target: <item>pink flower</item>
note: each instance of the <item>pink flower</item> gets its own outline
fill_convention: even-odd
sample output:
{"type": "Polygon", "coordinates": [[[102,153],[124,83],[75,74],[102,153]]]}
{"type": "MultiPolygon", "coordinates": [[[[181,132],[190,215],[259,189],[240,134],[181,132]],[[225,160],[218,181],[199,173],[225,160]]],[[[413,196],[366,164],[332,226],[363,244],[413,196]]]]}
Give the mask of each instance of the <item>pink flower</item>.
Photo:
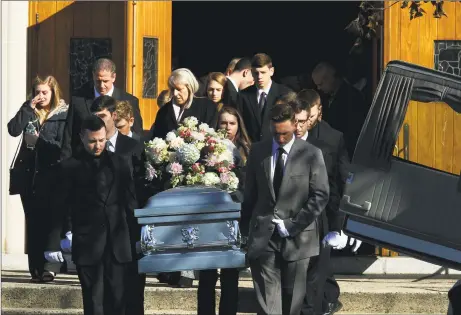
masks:
{"type": "Polygon", "coordinates": [[[167,166],[167,171],[174,176],[180,175],[183,171],[183,169],[182,165],[176,162],[172,163],[167,166]]]}
{"type": "Polygon", "coordinates": [[[228,171],[229,170],[225,167],[219,167],[218,170],[219,173],[227,173],[228,171]]]}

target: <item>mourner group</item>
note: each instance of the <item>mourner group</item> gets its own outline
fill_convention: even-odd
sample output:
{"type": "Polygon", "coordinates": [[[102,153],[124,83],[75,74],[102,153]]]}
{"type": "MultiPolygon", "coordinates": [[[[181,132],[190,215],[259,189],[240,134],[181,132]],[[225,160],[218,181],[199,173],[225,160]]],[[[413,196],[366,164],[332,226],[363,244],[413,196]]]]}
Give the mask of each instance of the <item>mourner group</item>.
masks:
{"type": "Polygon", "coordinates": [[[33,83],[33,93],[20,107],[8,124],[8,133],[14,137],[22,137],[13,168],[18,170],[9,192],[20,195],[26,219],[29,269],[32,283],[52,283],[65,265],[65,254],[70,253],[80,281],[85,315],[144,314],[144,294],[146,275],[139,272],[137,261],[143,256],[140,247],[141,228],[134,215],[134,209],[142,209],[159,190],[153,189],[146,178],[146,143],[157,138],[165,140],[169,133],[178,129],[185,120],[192,117],[213,129],[225,131],[225,136],[234,147],[234,171],[238,178],[238,188],[230,193],[235,202],[241,203],[240,231],[248,262],[246,268],[224,268],[219,270],[191,270],[156,274],[158,281],[167,285],[185,288],[192,287],[193,280],[198,280],[197,313],[207,315],[216,314],[215,289],[219,277],[221,285],[221,299],[218,307],[220,315],[237,313],[239,274],[248,267],[251,273],[260,314],[332,314],[341,308],[340,289],[331,270],[330,259],[331,251],[347,249],[356,252],[362,242],[346,235],[342,230],[344,215],[339,209],[350,161],[369,107],[358,86],[353,85],[331,64],[321,61],[310,74],[315,89],[293,89],[272,80],[276,61],[263,52],[251,56],[233,59],[224,72],[213,72],[199,79],[187,68],[174,68],[168,79],[168,89],[160,92],[157,98],[158,113],[150,130],[144,130],[138,99],[117,85],[117,67],[112,60],[104,58],[96,60],[92,69],[93,80],[67,100],[63,100],[59,84],[51,74],[36,77],[33,83]]]}

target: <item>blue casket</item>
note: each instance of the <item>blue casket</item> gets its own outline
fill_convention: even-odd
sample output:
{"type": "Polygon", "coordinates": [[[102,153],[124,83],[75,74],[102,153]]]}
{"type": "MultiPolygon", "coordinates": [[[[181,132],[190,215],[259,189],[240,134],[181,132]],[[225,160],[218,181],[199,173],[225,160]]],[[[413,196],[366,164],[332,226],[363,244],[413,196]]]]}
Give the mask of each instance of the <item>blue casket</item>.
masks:
{"type": "Polygon", "coordinates": [[[184,186],[170,189],[157,194],[149,199],[144,209],[136,209],[135,214],[138,224],[142,225],[141,238],[141,249],[144,256],[138,261],[139,273],[150,273],[227,268],[240,268],[245,266],[245,252],[240,249],[241,241],[238,220],[240,216],[241,204],[233,201],[231,196],[228,192],[216,188],[200,186],[184,186]]]}

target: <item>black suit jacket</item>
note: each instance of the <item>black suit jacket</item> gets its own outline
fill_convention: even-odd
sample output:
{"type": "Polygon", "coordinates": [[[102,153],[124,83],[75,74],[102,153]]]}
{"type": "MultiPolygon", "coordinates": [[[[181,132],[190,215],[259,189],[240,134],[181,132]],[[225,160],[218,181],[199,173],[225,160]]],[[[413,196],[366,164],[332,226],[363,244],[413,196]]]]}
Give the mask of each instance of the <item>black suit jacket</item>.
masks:
{"type": "Polygon", "coordinates": [[[98,263],[101,259],[108,243],[116,260],[120,263],[126,263],[132,260],[128,219],[129,214],[137,207],[134,189],[134,184],[129,165],[124,157],[106,151],[101,158],[100,167],[96,169],[93,165],[93,158],[83,151],[60,163],[58,170],[60,179],[55,188],[55,196],[53,202],[52,228],[47,240],[46,249],[55,251],[60,249],[60,237],[66,222],[67,218],[71,218],[70,222],[73,235],[72,250],[72,259],[76,265],[93,265],[98,263]]]}
{"type": "Polygon", "coordinates": [[[238,93],[237,108],[241,113],[250,138],[252,142],[255,142],[268,139],[272,137],[270,129],[270,110],[280,97],[292,91],[288,88],[273,81],[267,97],[267,101],[262,114],[258,104],[257,95],[257,89],[256,85],[251,86],[243,90],[238,93]]]}
{"type": "Polygon", "coordinates": [[[308,133],[307,141],[321,150],[323,155],[325,164],[327,171],[330,190],[329,200],[324,212],[327,220],[328,226],[324,225],[323,232],[325,234],[329,231],[341,231],[344,219],[344,214],[339,211],[339,207],[348,173],[350,163],[345,141],[342,133],[334,129],[327,122],[321,121],[308,133]]]}
{"type": "Polygon", "coordinates": [[[322,110],[323,112],[322,119],[329,123],[333,128],[343,133],[345,138],[349,155],[352,158],[362,127],[368,113],[369,107],[366,103],[364,98],[361,92],[345,81],[343,82],[330,104],[326,103],[323,103],[322,110]]]}
{"type": "MultiPolygon", "coordinates": [[[[217,105],[209,99],[194,97],[192,104],[188,109],[185,109],[181,117],[180,122],[182,122],[185,118],[193,116],[197,118],[200,123],[206,123],[213,128],[216,126],[218,117],[217,109],[217,105]]],[[[156,137],[164,139],[167,133],[178,128],[178,123],[176,119],[172,102],[171,100],[161,108],[158,112],[154,123],[155,127],[152,134],[152,139],[156,137]]]]}
{"type": "Polygon", "coordinates": [[[223,90],[222,101],[225,106],[231,106],[237,108],[238,91],[235,87],[233,83],[228,79],[223,90]]]}
{"type": "MultiPolygon", "coordinates": [[[[95,97],[94,92],[94,87],[92,86],[86,85],[82,90],[76,93],[72,98],[70,103],[63,136],[63,140],[61,154],[61,160],[71,157],[76,148],[81,145],[79,134],[82,121],[89,115],[91,114],[90,109],[92,103],[95,97]]],[[[143,132],[142,118],[140,112],[138,98],[115,87],[114,88],[113,97],[117,100],[124,100],[129,101],[133,109],[134,121],[132,131],[136,132],[140,134],[143,132]]]]}

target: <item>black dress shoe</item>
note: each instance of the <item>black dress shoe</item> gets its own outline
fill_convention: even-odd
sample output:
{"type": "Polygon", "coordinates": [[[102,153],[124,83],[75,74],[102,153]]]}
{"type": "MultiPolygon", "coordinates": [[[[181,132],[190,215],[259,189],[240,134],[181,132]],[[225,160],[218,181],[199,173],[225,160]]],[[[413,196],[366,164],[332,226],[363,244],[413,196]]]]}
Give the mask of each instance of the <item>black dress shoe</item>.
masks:
{"type": "Polygon", "coordinates": [[[170,277],[168,273],[159,273],[157,276],[157,278],[160,284],[161,283],[169,284],[170,278],[170,277]]]}
{"type": "Polygon", "coordinates": [[[328,308],[326,312],[322,315],[332,315],[342,309],[343,306],[341,302],[339,300],[333,303],[328,303],[328,308]]]}
{"type": "Polygon", "coordinates": [[[193,284],[193,279],[184,277],[180,277],[179,281],[177,285],[178,288],[191,288],[193,284]]]}

